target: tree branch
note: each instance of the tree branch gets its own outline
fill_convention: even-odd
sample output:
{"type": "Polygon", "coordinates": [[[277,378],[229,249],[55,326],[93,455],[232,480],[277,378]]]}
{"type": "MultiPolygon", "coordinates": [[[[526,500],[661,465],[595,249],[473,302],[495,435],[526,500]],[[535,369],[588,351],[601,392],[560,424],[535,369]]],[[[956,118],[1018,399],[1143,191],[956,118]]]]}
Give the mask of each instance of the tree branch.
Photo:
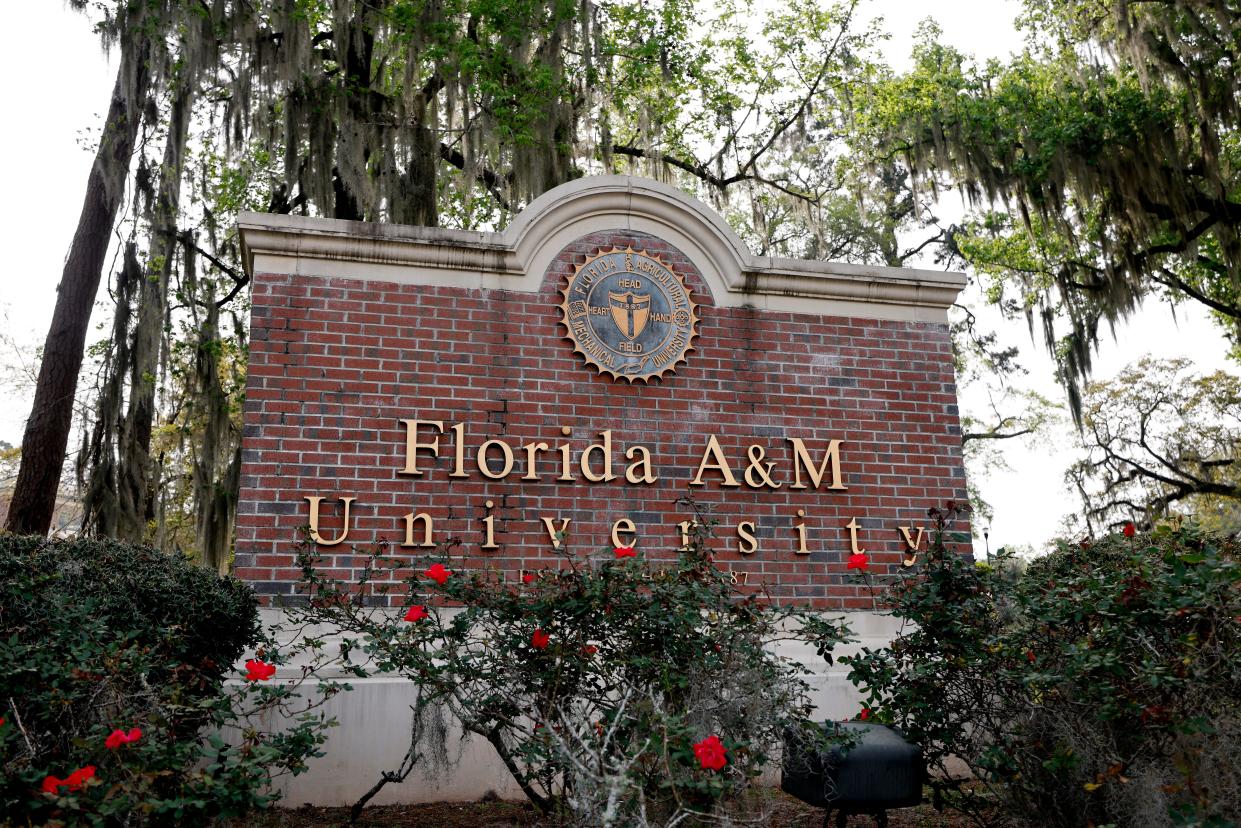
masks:
{"type": "MultiPolygon", "coordinates": [[[[513,211],[510,203],[503,195],[500,188],[505,185],[506,181],[501,175],[486,167],[480,167],[472,173],[476,180],[484,185],[497,201],[503,209],[509,212],[513,211]]],[[[467,169],[465,157],[460,151],[442,142],[439,145],[439,153],[442,160],[465,172],[472,172],[467,169]]]]}
{"type": "Polygon", "coordinates": [[[1034,429],[1030,428],[1026,428],[1011,432],[992,431],[984,432],[967,432],[962,434],[962,444],[972,440],[1002,440],[1015,438],[1034,433],[1034,429]]]}
{"type": "Polygon", "coordinates": [[[1241,319],[1241,308],[1225,304],[1212,299],[1178,277],[1166,267],[1160,266],[1158,271],[1163,277],[1152,274],[1152,279],[1157,282],[1176,289],[1188,295],[1197,301],[1231,318],[1241,319]]]}
{"type": "Polygon", "coordinates": [[[621,144],[613,144],[612,153],[637,158],[647,158],[661,162],[685,171],[704,182],[721,190],[743,181],[753,181],[766,185],[807,203],[818,205],[820,197],[799,191],[781,183],[752,172],[739,172],[726,177],[721,177],[714,174],[702,163],[688,161],[653,150],[621,144]]]}

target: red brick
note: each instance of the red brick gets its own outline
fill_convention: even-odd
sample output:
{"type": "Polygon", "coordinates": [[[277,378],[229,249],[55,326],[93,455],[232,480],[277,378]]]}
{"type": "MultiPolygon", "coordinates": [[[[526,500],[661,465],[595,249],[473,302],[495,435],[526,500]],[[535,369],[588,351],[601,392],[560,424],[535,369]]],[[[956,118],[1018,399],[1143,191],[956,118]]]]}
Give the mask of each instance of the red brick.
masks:
{"type": "MultiPolygon", "coordinates": [[[[435,520],[435,540],[462,539],[452,553],[460,567],[499,566],[511,580],[523,569],[559,569],[540,517],[570,517],[568,547],[577,554],[610,553],[612,521],[629,517],[640,527],[639,548],[654,560],[671,561],[684,515],[674,503],[686,490],[710,433],[716,435],[743,483],[749,444],[761,444],[782,482],[780,489],[722,488],[713,472],[694,497],[716,509],[719,566],[749,573],[748,590],[767,583],[773,598],[823,609],[871,609],[871,598],[845,576],[851,518],[860,522],[859,540],[878,567],[895,567],[904,548],[897,525],[923,525],[928,506],[965,496],[949,334],[945,325],[716,307],[700,275],[678,250],[637,233],[596,233],[571,245],[553,262],[537,294],[257,273],[255,282],[237,551],[249,565],[237,567],[238,576],[264,583],[294,580],[293,541],[308,518],[305,495],[356,496],[347,544],[319,550],[333,556],[332,573],[353,578],[366,563],[346,546],[363,551],[378,540],[403,541],[405,513],[428,512],[435,520]],[[564,337],[558,307],[564,274],[599,250],[627,244],[657,249],[690,286],[702,322],[687,361],[663,379],[631,385],[594,374],[564,337]],[[817,455],[829,439],[845,439],[841,463],[849,491],[790,490],[792,452],[784,437],[801,437],[817,455]],[[404,459],[402,418],[444,421],[439,458],[419,452],[420,477],[398,475],[404,459]],[[581,479],[578,456],[606,429],[613,431],[613,482],[592,484],[581,479]],[[515,472],[502,482],[486,479],[473,466],[476,448],[495,437],[514,447],[515,472]],[[563,443],[572,445],[574,483],[559,482],[559,452],[540,452],[537,481],[525,481],[525,442],[563,443]],[[626,485],[624,449],[639,443],[651,449],[657,484],[626,485]],[[447,428],[467,424],[469,479],[451,479],[455,438],[447,428]],[[759,526],[759,551],[750,557],[737,554],[736,524],[744,519],[759,526]],[[492,500],[499,551],[481,551],[486,500],[492,500]],[[806,511],[808,557],[795,554],[797,509],[806,511]]],[[[324,500],[322,533],[335,538],[341,526],[340,503],[324,500]]],[[[389,548],[417,567],[430,550],[389,548]]]]}

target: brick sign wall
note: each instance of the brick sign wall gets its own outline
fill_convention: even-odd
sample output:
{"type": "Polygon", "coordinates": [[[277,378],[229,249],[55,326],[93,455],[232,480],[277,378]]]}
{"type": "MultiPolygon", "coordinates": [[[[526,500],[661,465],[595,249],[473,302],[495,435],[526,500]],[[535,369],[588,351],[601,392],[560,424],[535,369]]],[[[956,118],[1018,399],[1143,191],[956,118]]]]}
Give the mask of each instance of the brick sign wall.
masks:
{"type": "MultiPolygon", "coordinates": [[[[235,572],[270,598],[295,596],[294,538],[311,522],[336,575],[347,578],[363,559],[358,553],[384,538],[415,563],[448,542],[459,568],[493,568],[507,577],[560,565],[559,551],[583,556],[632,542],[652,560],[671,559],[681,544],[686,493],[714,511],[716,563],[734,573],[739,586],[821,608],[869,608],[870,602],[844,568],[850,553],[865,549],[874,570],[896,569],[917,544],[928,506],[965,495],[955,388],[945,309],[960,286],[959,276],[755,259],[704,207],[659,186],[620,178],[581,181],[539,199],[505,234],[476,234],[249,215],[242,225],[253,277],[253,309],[235,572]],[[642,251],[664,263],[689,290],[698,318],[691,350],[663,376],[633,382],[602,373],[574,349],[561,308],[567,282],[587,262],[612,249],[642,251]]],[[[629,307],[650,293],[635,272],[629,307]]],[[[618,326],[635,326],[618,297],[618,326]]]]}

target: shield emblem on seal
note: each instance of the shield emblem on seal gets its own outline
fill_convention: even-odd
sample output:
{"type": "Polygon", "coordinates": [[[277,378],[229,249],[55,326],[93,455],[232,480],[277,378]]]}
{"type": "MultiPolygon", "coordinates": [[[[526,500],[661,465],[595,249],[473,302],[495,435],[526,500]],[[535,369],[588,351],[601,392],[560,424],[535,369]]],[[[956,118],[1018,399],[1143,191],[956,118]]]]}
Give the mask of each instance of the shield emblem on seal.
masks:
{"type": "Polygon", "coordinates": [[[618,329],[627,339],[632,340],[638,337],[645,328],[649,320],[650,314],[650,294],[637,295],[631,292],[619,293],[608,292],[611,316],[618,329]]]}

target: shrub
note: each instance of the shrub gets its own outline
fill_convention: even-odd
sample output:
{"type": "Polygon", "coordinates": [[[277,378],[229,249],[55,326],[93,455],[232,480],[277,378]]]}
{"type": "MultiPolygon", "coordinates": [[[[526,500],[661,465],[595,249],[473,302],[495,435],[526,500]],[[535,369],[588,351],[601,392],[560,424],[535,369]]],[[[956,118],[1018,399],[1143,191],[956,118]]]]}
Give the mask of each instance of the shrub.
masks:
{"type": "Polygon", "coordinates": [[[515,583],[497,579],[494,572],[467,571],[447,557],[428,559],[403,580],[392,583],[393,571],[410,563],[376,554],[361,581],[376,591],[400,593],[406,606],[397,613],[367,606],[362,589],[323,578],[312,550],[304,552],[305,584],[313,596],[304,620],[342,630],[346,641],[366,652],[367,663],[353,667],[359,675],[375,672],[403,674],[418,685],[414,742],[401,767],[378,782],[400,781],[425,758],[445,762],[443,712],[451,713],[468,732],[489,741],[529,799],[544,811],[564,814],[587,826],[673,824],[692,814],[734,814],[747,806],[746,795],[787,728],[802,726],[809,711],[801,666],[773,655],[774,641],[796,634],[811,637],[825,653],[844,636],[844,629],[794,610],[772,608],[757,596],[740,596],[706,549],[707,517],[700,513],[696,540],[662,571],[636,550],[608,549],[585,559],[565,553],[561,568],[533,573],[515,583]],[[431,610],[430,604],[456,604],[460,610],[431,610]]]}
{"type": "Polygon", "coordinates": [[[256,603],[249,587],[153,549],[95,540],[48,541],[40,538],[0,535],[0,760],[0,803],[6,824],[180,825],[201,823],[269,804],[275,798],[267,789],[272,774],[299,770],[321,741],[322,722],[307,717],[280,734],[250,725],[257,717],[306,709],[289,686],[225,685],[236,661],[261,638],[256,603]]]}
{"type": "MultiPolygon", "coordinates": [[[[894,584],[888,595],[894,614],[915,624],[884,650],[864,651],[850,662],[851,678],[868,692],[871,705],[923,745],[934,764],[954,755],[964,759],[1011,816],[1050,825],[1115,824],[1127,825],[1224,824],[1227,817],[1241,812],[1241,629],[1241,566],[1235,541],[1185,528],[1161,527],[1149,535],[1112,535],[1090,543],[1066,544],[1019,575],[1006,566],[983,567],[944,552],[938,541],[921,571],[894,584]]],[[[956,798],[956,804],[968,809],[978,803],[956,798]]]]}

